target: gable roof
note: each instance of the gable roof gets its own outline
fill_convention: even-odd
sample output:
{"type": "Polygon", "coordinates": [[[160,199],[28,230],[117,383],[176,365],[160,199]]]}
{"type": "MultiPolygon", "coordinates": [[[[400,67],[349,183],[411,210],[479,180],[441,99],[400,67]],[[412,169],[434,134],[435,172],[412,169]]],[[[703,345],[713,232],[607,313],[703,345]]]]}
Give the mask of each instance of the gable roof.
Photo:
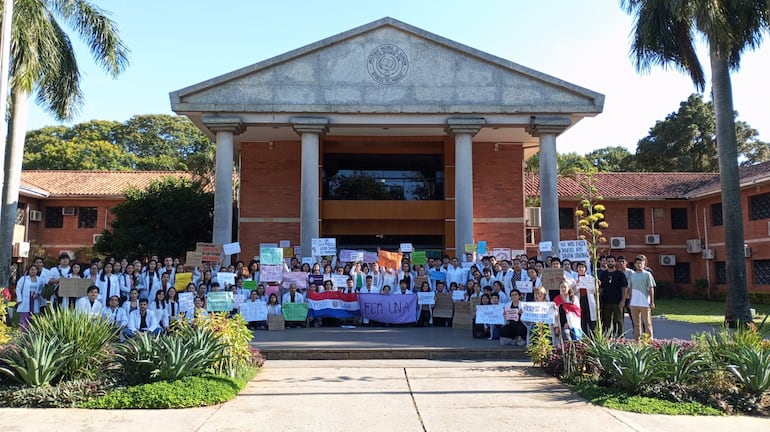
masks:
{"type": "Polygon", "coordinates": [[[603,95],[423,30],[389,17],[381,19],[291,51],[170,93],[171,106],[176,113],[277,112],[315,113],[327,112],[348,113],[572,113],[591,116],[603,111],[603,95]],[[372,75],[372,65],[380,57],[377,49],[387,46],[396,53],[384,67],[387,73],[395,64],[403,72],[398,81],[384,85],[372,75]]]}
{"type": "MultiPolygon", "coordinates": [[[[594,175],[598,192],[606,199],[624,200],[665,199],[686,199],[691,192],[716,179],[718,185],[719,174],[715,173],[640,173],[623,172],[619,173],[599,173],[594,175]]],[[[558,176],[558,198],[576,198],[586,189],[580,185],[579,179],[569,176],[558,176]]],[[[539,196],[539,176],[535,174],[527,174],[525,188],[527,196],[539,196]]]]}
{"type": "MultiPolygon", "coordinates": [[[[751,184],[770,181],[770,161],[739,168],[739,175],[741,187],[751,184]]],[[[687,198],[694,198],[719,193],[721,189],[719,176],[717,176],[689,193],[687,198]]]]}
{"type": "Polygon", "coordinates": [[[132,186],[143,190],[153,182],[168,177],[192,179],[192,173],[182,171],[78,171],[56,170],[28,170],[21,173],[21,186],[30,190],[43,191],[48,194],[48,198],[82,197],[105,198],[122,198],[126,190],[132,186]]]}

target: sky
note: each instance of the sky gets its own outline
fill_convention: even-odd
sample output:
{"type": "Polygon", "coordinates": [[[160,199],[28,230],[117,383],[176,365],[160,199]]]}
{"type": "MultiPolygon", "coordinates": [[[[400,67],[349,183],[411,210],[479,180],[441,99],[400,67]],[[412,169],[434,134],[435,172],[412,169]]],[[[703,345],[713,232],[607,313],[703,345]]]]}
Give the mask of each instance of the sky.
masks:
{"type": "MultiPolygon", "coordinates": [[[[82,83],[85,103],[77,117],[67,124],[80,123],[94,119],[124,121],[138,114],[172,114],[168,93],[272,57],[376,20],[388,16],[444,37],[605,95],[604,112],[593,118],[584,119],[557,139],[558,151],[583,153],[609,146],[624,146],[634,153],[637,143],[657,121],[674,111],[695,89],[689,78],[675,70],[656,68],[647,73],[638,74],[629,56],[630,37],[633,21],[614,0],[571,1],[567,0],[469,0],[392,0],[383,2],[328,0],[322,1],[208,0],[155,0],[113,1],[95,0],[119,26],[121,36],[131,51],[129,68],[116,79],[111,78],[94,64],[86,47],[77,41],[74,48],[83,74],[82,83]]],[[[770,141],[770,84],[767,77],[770,70],[770,41],[756,51],[744,53],[740,70],[732,74],[734,104],[739,118],[758,130],[763,141],[770,141]]],[[[60,123],[35,105],[30,111],[29,130],[60,123]]],[[[708,58],[701,48],[701,59],[708,70],[708,58]]]]}

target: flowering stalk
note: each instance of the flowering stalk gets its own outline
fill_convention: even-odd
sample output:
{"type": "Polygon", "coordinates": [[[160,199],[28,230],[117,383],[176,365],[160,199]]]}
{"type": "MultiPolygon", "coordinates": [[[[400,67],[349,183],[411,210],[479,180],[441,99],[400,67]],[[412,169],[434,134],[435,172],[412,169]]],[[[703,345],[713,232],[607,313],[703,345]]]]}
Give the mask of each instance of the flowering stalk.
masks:
{"type": "Polygon", "coordinates": [[[598,251],[601,244],[608,242],[602,231],[610,226],[605,219],[605,206],[600,203],[603,199],[596,187],[596,181],[591,173],[581,175],[580,181],[581,187],[586,191],[579,195],[580,201],[580,205],[584,210],[578,209],[575,213],[578,220],[580,234],[579,239],[586,240],[590,256],[594,279],[594,289],[595,302],[597,310],[597,328],[601,330],[601,319],[599,297],[598,262],[598,251]]]}

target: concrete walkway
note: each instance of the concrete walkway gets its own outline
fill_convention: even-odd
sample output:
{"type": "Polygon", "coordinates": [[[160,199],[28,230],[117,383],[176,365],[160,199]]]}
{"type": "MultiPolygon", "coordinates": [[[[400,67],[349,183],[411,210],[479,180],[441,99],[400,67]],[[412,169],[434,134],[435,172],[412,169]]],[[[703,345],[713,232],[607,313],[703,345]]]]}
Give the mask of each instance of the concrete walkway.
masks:
{"type": "Polygon", "coordinates": [[[0,409],[4,431],[111,431],[160,430],[164,432],[185,431],[284,431],[389,432],[499,431],[668,431],[677,430],[763,432],[770,430],[770,420],[747,417],[705,417],[641,415],[620,412],[594,406],[577,397],[556,380],[530,367],[528,362],[396,360],[368,360],[364,361],[271,361],[236,399],[221,406],[179,410],[138,410],[132,411],[0,409]]]}

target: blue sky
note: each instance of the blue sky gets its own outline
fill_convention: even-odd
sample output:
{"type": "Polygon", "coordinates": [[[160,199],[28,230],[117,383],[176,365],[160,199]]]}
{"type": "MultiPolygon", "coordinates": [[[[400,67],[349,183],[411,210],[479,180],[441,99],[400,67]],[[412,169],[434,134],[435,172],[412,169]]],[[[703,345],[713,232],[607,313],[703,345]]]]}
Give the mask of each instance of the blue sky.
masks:
{"type": "MultiPolygon", "coordinates": [[[[229,0],[216,2],[199,0],[135,0],[128,1],[97,1],[119,25],[122,37],[131,50],[131,67],[116,79],[110,78],[93,65],[85,46],[75,44],[82,70],[85,104],[74,123],[97,119],[124,121],[136,114],[171,113],[168,93],[325,38],[386,16],[392,17],[425,30],[606,95],[604,113],[582,121],[557,139],[559,151],[584,153],[596,148],[619,145],[635,150],[637,141],[645,136],[655,121],[663,119],[695,90],[689,78],[676,71],[657,68],[646,74],[637,74],[628,56],[631,21],[613,0],[587,1],[550,0],[528,1],[391,0],[383,2],[347,1],[297,1],[229,0]]],[[[762,140],[770,142],[770,115],[767,108],[770,98],[767,75],[770,70],[770,45],[768,41],[759,51],[745,53],[740,72],[733,74],[734,103],[740,118],[759,130],[762,140]]],[[[30,113],[29,130],[57,123],[54,119],[35,106],[30,113]]],[[[702,54],[702,59],[708,68],[708,58],[702,54]]]]}

